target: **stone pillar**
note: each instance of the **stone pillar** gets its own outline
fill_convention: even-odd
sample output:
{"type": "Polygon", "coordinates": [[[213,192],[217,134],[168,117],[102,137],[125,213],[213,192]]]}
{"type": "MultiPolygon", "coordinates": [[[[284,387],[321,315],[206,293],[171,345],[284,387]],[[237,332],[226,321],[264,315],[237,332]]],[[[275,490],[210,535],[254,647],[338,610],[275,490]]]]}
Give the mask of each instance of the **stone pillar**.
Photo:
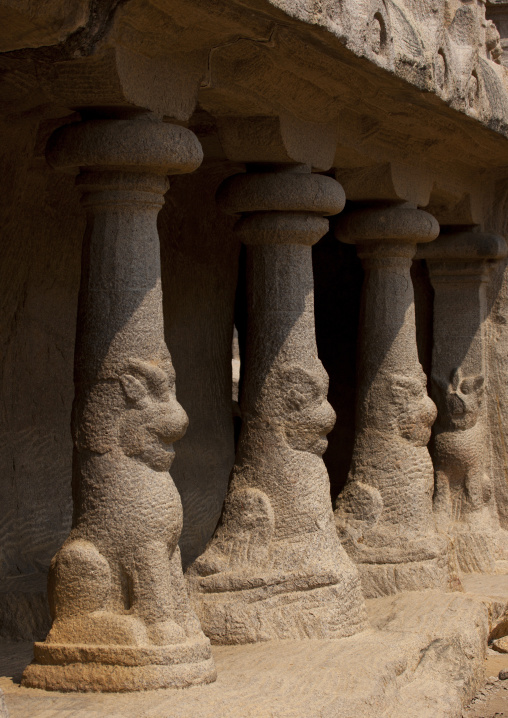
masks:
{"type": "Polygon", "coordinates": [[[493,263],[507,255],[505,239],[495,235],[470,231],[442,235],[436,242],[420,248],[418,257],[426,259],[434,292],[432,382],[432,394],[438,408],[438,417],[433,430],[432,450],[435,472],[435,489],[434,504],[438,531],[450,536],[459,569],[465,572],[494,572],[496,554],[506,548],[506,538],[500,527],[490,473],[489,439],[484,398],[486,375],[484,325],[486,317],[486,288],[493,263]]]}
{"type": "Polygon", "coordinates": [[[175,375],[164,339],[159,244],[156,221],[168,184],[166,175],[194,171],[203,157],[197,138],[185,128],[142,117],[136,120],[95,120],[63,127],[52,136],[47,151],[48,162],[60,170],[81,167],[77,182],[88,217],[88,229],[84,241],[75,356],[75,397],[72,423],[74,444],[73,479],[74,513],[72,532],[51,563],[48,587],[53,623],[46,642],[34,644],[35,662],[25,669],[23,685],[63,691],[123,691],[185,686],[214,680],[215,672],[210,647],[188,602],[177,545],[182,525],[181,501],[168,471],[174,458],[173,443],[184,434],[188,419],[175,397],[175,375]]]}
{"type": "Polygon", "coordinates": [[[242,241],[247,246],[248,328],[244,378],[240,400],[242,425],[237,454],[221,522],[205,553],[194,563],[188,573],[193,602],[206,634],[216,643],[245,643],[273,639],[335,638],[353,634],[364,627],[365,616],[358,574],[339,543],[334,526],[328,475],[322,457],[335,416],[327,400],[328,378],[318,357],[315,339],[311,246],[327,232],[329,222],[323,217],[342,211],[345,196],[340,185],[332,178],[311,173],[308,164],[253,167],[245,174],[228,179],[219,192],[219,201],[225,211],[243,215],[236,227],[242,241]]]}
{"type": "Polygon", "coordinates": [[[432,505],[434,481],[432,464],[427,447],[437,408],[427,395],[425,375],[418,359],[416,339],[414,296],[410,270],[417,243],[431,241],[439,234],[439,226],[432,216],[409,203],[386,203],[351,212],[338,223],[336,234],[341,241],[356,244],[365,272],[363,289],[358,364],[356,427],[355,444],[349,476],[344,490],[337,500],[335,515],[339,535],[348,553],[358,565],[365,595],[371,597],[403,591],[447,586],[447,541],[436,534],[432,505]]]}

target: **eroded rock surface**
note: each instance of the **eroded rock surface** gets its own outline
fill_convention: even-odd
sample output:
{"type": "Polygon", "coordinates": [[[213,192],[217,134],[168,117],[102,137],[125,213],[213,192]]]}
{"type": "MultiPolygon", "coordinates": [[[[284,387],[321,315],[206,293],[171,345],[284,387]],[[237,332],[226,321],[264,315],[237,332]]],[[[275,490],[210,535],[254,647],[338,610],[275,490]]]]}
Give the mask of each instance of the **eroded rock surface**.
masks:
{"type": "Polygon", "coordinates": [[[408,205],[401,204],[361,210],[346,217],[337,227],[337,236],[344,241],[356,242],[365,273],[358,362],[359,366],[355,446],[348,480],[336,503],[335,516],[339,535],[347,551],[359,567],[364,593],[369,597],[403,591],[448,586],[447,541],[437,535],[432,508],[434,482],[432,462],[427,447],[437,410],[426,391],[426,379],[417,355],[413,290],[410,269],[417,242],[434,240],[438,232],[438,225],[431,216],[408,205]]]}
{"type": "MultiPolygon", "coordinates": [[[[357,635],[337,640],[274,641],[244,646],[214,646],[212,650],[218,669],[218,679],[213,685],[192,687],[184,691],[155,691],[143,695],[57,694],[20,687],[7,678],[0,678],[13,718],[57,718],[68,711],[78,718],[88,718],[91,714],[106,715],[110,718],[158,718],[165,714],[180,718],[198,715],[202,718],[236,718],[240,715],[250,718],[349,718],[459,718],[462,709],[482,687],[487,621],[485,607],[460,593],[447,594],[429,590],[367,601],[370,619],[375,628],[357,635]]],[[[7,676],[16,675],[17,668],[26,660],[26,643],[0,647],[0,672],[7,676]]]]}
{"type": "Polygon", "coordinates": [[[264,173],[254,172],[229,180],[222,190],[221,202],[228,211],[244,213],[237,230],[247,246],[248,308],[248,328],[244,383],[241,398],[242,426],[236,459],[221,522],[208,548],[187,571],[194,606],[206,633],[215,643],[246,643],[278,638],[335,638],[356,633],[366,626],[358,574],[340,545],[335,532],[329,494],[329,479],[321,457],[335,416],[326,399],[327,376],[317,357],[314,330],[312,261],[310,246],[326,232],[327,222],[321,215],[339,212],[343,205],[343,191],[334,179],[311,175],[305,166],[264,173]]]}
{"type": "Polygon", "coordinates": [[[166,173],[193,171],[203,158],[197,138],[184,128],[143,120],[94,121],[67,126],[52,136],[47,157],[59,170],[79,166],[83,169],[77,180],[90,223],[84,249],[75,359],[76,394],[73,409],[74,467],[74,515],[72,533],[52,561],[49,574],[49,597],[53,623],[45,642],[34,644],[35,661],[23,673],[24,685],[55,690],[134,690],[194,684],[216,678],[209,645],[190,606],[184,583],[178,546],[182,522],[181,500],[168,472],[174,457],[173,443],[184,434],[189,419],[175,398],[175,376],[163,331],[159,241],[155,222],[167,187],[166,173]]]}

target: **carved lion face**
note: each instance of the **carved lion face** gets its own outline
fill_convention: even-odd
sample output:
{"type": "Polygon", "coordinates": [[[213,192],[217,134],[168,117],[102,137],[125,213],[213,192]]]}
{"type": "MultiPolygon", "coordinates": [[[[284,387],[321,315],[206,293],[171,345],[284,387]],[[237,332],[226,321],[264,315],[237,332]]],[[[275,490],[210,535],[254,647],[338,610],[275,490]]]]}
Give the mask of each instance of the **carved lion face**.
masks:
{"type": "Polygon", "coordinates": [[[484,387],[484,375],[463,376],[460,368],[455,368],[451,373],[449,382],[437,379],[434,380],[439,391],[440,401],[440,412],[439,417],[441,423],[448,426],[453,430],[466,430],[476,425],[483,405],[484,387]]]}
{"type": "Polygon", "coordinates": [[[281,383],[284,388],[282,409],[286,417],[285,435],[290,446],[295,449],[322,455],[328,446],[327,437],[335,423],[335,412],[327,400],[328,377],[320,362],[316,361],[315,368],[310,369],[297,365],[286,366],[281,373],[281,383]]]}
{"type": "Polygon", "coordinates": [[[129,362],[129,371],[121,376],[120,380],[126,399],[126,410],[120,421],[119,443],[125,455],[136,457],[155,470],[168,471],[174,458],[173,442],[182,437],[188,425],[188,419],[183,409],[177,401],[174,391],[175,376],[173,368],[169,365],[163,369],[155,364],[133,360],[129,362]]]}
{"type": "Polygon", "coordinates": [[[437,416],[436,404],[427,396],[426,377],[421,367],[415,366],[410,375],[398,374],[390,371],[380,372],[373,378],[360,400],[359,423],[363,429],[375,429],[384,434],[396,434],[416,446],[426,446],[430,440],[431,428],[437,416]]]}

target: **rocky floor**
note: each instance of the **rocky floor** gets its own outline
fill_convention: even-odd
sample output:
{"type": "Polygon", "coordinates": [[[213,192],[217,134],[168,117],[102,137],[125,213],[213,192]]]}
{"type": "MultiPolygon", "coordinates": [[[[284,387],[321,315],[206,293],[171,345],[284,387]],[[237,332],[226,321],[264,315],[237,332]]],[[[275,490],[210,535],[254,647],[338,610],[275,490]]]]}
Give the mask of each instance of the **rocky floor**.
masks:
{"type": "Polygon", "coordinates": [[[489,649],[485,664],[485,683],[472,701],[463,713],[463,718],[508,718],[508,679],[502,680],[498,678],[500,671],[504,670],[508,671],[508,654],[503,655],[489,649]]]}
{"type": "MultiPolygon", "coordinates": [[[[4,692],[11,718],[353,718],[461,718],[464,705],[472,699],[485,683],[483,652],[486,644],[487,628],[486,608],[482,603],[461,593],[447,594],[431,591],[405,594],[368,601],[368,610],[372,628],[360,634],[337,641],[314,640],[275,642],[243,646],[217,647],[213,649],[219,676],[215,684],[176,691],[172,690],[132,694],[62,694],[22,688],[19,683],[23,668],[31,658],[31,646],[27,644],[3,644],[0,648],[0,687],[4,692]]],[[[466,713],[468,718],[482,714],[466,713]]],[[[481,703],[474,703],[471,710],[475,710],[481,703]]],[[[508,694],[502,686],[500,695],[508,694]]]]}

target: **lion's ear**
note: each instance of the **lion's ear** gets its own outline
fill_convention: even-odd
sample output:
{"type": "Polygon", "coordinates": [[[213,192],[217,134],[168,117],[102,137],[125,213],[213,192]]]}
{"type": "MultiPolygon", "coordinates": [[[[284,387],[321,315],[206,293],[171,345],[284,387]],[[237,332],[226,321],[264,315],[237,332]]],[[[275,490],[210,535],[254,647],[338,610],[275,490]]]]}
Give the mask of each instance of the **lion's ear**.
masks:
{"type": "Polygon", "coordinates": [[[139,402],[147,395],[147,391],[143,384],[135,377],[130,374],[125,374],[120,377],[120,382],[126,396],[130,401],[139,402]]]}
{"type": "Polygon", "coordinates": [[[473,390],[476,392],[480,392],[484,387],[484,376],[482,375],[478,375],[473,378],[473,390]]]}

